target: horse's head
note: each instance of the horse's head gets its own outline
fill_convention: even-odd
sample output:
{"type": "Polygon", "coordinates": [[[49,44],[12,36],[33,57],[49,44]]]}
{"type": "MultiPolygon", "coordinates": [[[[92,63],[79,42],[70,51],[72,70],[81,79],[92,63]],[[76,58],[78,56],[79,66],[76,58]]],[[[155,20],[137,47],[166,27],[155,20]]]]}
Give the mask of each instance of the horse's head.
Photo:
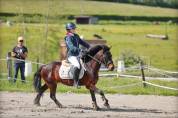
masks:
{"type": "Polygon", "coordinates": [[[114,69],[114,66],[112,58],[112,55],[110,51],[110,47],[106,46],[107,45],[102,45],[102,51],[101,49],[102,55],[101,53],[100,61],[111,71],[115,70],[114,69]]]}
{"type": "Polygon", "coordinates": [[[110,70],[112,71],[114,69],[114,65],[112,59],[112,55],[110,51],[110,47],[109,47],[105,45],[96,45],[92,47],[91,47],[88,52],[86,56],[85,54],[82,58],[83,62],[86,63],[92,60],[93,59],[98,62],[98,63],[103,64],[110,70]]]}

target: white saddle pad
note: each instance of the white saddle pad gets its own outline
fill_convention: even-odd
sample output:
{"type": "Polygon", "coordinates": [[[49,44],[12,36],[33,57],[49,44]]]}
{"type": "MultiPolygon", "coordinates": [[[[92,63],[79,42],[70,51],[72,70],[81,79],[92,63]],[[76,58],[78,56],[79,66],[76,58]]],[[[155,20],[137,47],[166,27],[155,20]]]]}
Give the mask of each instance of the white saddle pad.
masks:
{"type": "MultiPolygon", "coordinates": [[[[59,70],[59,75],[61,79],[73,79],[73,75],[71,70],[72,70],[74,66],[70,63],[65,60],[64,61],[63,59],[62,64],[59,70]]],[[[80,74],[79,75],[79,79],[83,79],[82,78],[84,74],[85,70],[83,66],[81,66],[80,74]]]]}

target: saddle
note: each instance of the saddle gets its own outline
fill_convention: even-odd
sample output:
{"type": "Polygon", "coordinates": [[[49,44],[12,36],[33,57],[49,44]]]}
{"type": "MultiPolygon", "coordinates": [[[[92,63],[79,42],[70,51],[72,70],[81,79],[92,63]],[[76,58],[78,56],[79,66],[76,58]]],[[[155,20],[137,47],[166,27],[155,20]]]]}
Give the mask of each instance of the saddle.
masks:
{"type": "MultiPolygon", "coordinates": [[[[67,60],[63,60],[62,63],[62,64],[59,70],[59,75],[61,79],[73,79],[73,73],[74,75],[73,70],[74,66],[69,62],[67,60]]],[[[83,61],[80,59],[81,68],[80,71],[79,75],[79,79],[82,79],[83,76],[85,71],[87,70],[85,69],[83,61]]]]}

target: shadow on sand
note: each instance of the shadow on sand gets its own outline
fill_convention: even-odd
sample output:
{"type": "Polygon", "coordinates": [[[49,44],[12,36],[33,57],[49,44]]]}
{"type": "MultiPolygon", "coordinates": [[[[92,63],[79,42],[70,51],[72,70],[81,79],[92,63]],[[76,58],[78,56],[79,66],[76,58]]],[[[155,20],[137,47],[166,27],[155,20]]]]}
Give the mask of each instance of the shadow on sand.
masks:
{"type": "MultiPolygon", "coordinates": [[[[149,113],[164,113],[166,112],[156,109],[151,109],[137,108],[133,108],[125,106],[121,106],[120,108],[111,108],[109,109],[105,108],[101,108],[97,111],[101,111],[108,112],[106,111],[113,112],[134,112],[149,113]]],[[[75,106],[71,105],[67,107],[63,107],[66,108],[73,108],[83,110],[92,110],[93,112],[93,108],[92,107],[80,106],[82,105],[75,106]]]]}

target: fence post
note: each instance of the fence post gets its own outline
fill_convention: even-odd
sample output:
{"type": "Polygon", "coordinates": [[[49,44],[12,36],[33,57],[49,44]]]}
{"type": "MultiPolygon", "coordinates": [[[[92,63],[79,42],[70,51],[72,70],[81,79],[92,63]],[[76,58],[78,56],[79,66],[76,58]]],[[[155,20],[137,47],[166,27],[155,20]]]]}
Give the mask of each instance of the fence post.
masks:
{"type": "Polygon", "coordinates": [[[117,78],[119,77],[119,73],[120,74],[123,72],[125,72],[125,68],[124,61],[123,60],[119,60],[118,62],[117,69],[117,78]]]}
{"type": "MultiPolygon", "coordinates": [[[[145,78],[144,69],[144,65],[142,61],[140,62],[140,66],[142,77],[142,81],[145,82],[146,81],[145,78]]],[[[143,83],[143,86],[146,87],[146,83],[143,83]]]]}
{"type": "MultiPolygon", "coordinates": [[[[38,56],[36,62],[39,63],[39,58],[38,56]]],[[[39,64],[37,64],[37,72],[39,68],[39,64]]]]}
{"type": "Polygon", "coordinates": [[[12,77],[12,63],[11,56],[11,52],[8,52],[7,57],[7,61],[8,75],[8,80],[10,81],[12,77]]]}

